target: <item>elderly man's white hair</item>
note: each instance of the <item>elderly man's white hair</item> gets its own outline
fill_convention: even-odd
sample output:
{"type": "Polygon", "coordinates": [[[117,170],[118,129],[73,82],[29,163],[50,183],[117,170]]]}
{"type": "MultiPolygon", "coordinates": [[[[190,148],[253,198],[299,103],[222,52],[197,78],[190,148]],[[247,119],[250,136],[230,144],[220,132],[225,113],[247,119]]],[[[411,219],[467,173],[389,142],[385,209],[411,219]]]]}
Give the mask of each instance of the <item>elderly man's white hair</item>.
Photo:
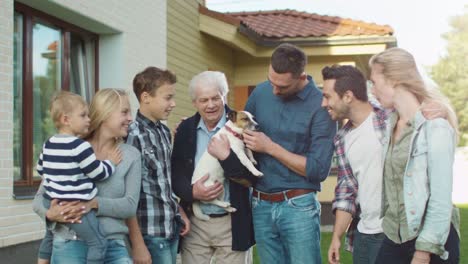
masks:
{"type": "Polygon", "coordinates": [[[204,71],[193,77],[189,84],[189,93],[192,100],[196,100],[195,91],[197,87],[208,86],[217,87],[225,102],[229,89],[226,77],[224,73],[217,71],[204,71]]]}

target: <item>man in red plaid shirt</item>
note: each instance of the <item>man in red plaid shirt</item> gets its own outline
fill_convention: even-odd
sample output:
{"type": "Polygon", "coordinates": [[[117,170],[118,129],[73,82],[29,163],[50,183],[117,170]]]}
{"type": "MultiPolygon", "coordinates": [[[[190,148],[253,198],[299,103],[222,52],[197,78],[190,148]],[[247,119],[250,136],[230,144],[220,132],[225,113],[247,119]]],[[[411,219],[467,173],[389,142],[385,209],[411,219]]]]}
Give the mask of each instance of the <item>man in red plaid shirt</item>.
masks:
{"type": "MultiPolygon", "coordinates": [[[[339,263],[339,251],[343,234],[347,231],[346,249],[353,252],[353,264],[365,263],[374,264],[384,237],[381,215],[383,164],[383,145],[389,140],[387,128],[387,120],[392,110],[385,110],[368,99],[366,80],[361,72],[356,67],[334,65],[330,67],[325,67],[322,71],[324,82],[322,107],[326,108],[332,120],[348,120],[346,124],[338,131],[334,139],[335,151],[338,162],[338,177],[333,204],[333,211],[336,217],[332,239],[328,254],[328,263],[339,263]]],[[[434,119],[439,117],[446,118],[448,110],[436,102],[425,102],[421,109],[426,119],[434,119]]]]}
{"type": "Polygon", "coordinates": [[[331,67],[325,67],[322,71],[324,82],[322,107],[325,107],[333,120],[341,120],[348,119],[347,123],[338,131],[334,139],[335,149],[338,161],[338,180],[335,191],[335,198],[333,202],[333,211],[336,217],[332,240],[328,254],[329,263],[339,263],[339,251],[343,234],[348,229],[346,249],[353,251],[353,263],[374,263],[384,237],[380,219],[383,168],[382,153],[382,147],[387,139],[385,135],[387,113],[382,109],[368,101],[366,80],[361,72],[353,66],[341,66],[335,65],[331,67]]]}

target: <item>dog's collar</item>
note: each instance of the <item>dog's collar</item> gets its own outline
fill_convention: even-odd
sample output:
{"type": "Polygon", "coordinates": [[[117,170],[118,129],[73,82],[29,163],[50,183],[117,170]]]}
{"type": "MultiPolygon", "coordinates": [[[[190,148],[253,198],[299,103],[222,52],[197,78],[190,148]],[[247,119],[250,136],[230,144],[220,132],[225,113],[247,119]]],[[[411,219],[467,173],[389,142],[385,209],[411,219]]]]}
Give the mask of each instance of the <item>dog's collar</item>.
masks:
{"type": "Polygon", "coordinates": [[[229,126],[225,125],[226,130],[228,131],[236,137],[242,140],[243,140],[243,138],[242,134],[240,134],[236,132],[231,128],[229,126]]]}

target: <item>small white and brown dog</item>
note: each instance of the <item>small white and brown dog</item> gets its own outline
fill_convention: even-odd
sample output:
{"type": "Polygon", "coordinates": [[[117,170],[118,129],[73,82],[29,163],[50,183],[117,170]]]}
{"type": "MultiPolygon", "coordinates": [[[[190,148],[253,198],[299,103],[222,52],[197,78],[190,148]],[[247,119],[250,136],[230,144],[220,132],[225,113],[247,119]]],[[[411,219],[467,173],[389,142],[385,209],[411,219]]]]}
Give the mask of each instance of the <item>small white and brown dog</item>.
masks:
{"type": "MultiPolygon", "coordinates": [[[[253,130],[257,130],[258,125],[254,120],[252,114],[246,111],[231,111],[228,115],[228,120],[223,128],[220,129],[213,137],[218,137],[222,134],[226,135],[232,150],[237,156],[242,164],[254,175],[258,177],[263,176],[263,173],[257,170],[253,164],[257,164],[250,149],[246,148],[242,138],[242,134],[245,129],[253,130]]],[[[192,178],[192,185],[199,180],[199,179],[208,174],[209,178],[204,183],[205,186],[210,186],[217,182],[223,184],[225,179],[223,170],[218,160],[210,154],[206,150],[198,162],[194,171],[192,178]]],[[[195,201],[192,206],[194,215],[201,220],[209,220],[210,216],[203,214],[203,213],[200,207],[200,202],[219,206],[228,212],[234,212],[237,210],[232,207],[230,203],[224,200],[224,191],[216,199],[209,201],[195,201]]]]}

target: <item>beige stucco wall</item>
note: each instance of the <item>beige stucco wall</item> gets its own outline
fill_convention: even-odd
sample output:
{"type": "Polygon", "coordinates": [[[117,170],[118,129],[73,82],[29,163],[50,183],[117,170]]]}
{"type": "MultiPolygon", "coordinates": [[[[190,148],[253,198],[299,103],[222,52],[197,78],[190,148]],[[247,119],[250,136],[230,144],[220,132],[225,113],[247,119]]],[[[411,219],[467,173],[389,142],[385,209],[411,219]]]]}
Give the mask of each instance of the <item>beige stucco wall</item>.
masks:
{"type": "MultiPolygon", "coordinates": [[[[21,2],[73,24],[99,34],[99,87],[121,88],[130,90],[133,77],[136,73],[149,65],[166,67],[166,0],[147,0],[131,1],[109,0],[79,1],[69,0],[21,0],[21,2]]],[[[32,211],[31,200],[16,200],[12,199],[13,191],[13,117],[12,113],[13,105],[13,22],[14,0],[1,0],[0,5],[0,173],[0,247],[2,247],[39,239],[43,236],[44,224],[32,211]]],[[[136,101],[132,95],[132,108],[137,109],[136,101]]]]}
{"type": "MultiPolygon", "coordinates": [[[[177,106],[169,119],[169,126],[171,127],[183,117],[191,116],[195,111],[188,93],[188,86],[189,82],[194,75],[206,70],[217,70],[226,73],[231,90],[233,86],[234,72],[233,53],[232,49],[211,37],[202,34],[199,29],[199,20],[198,3],[194,0],[172,0],[168,2],[167,62],[168,68],[176,73],[178,79],[176,100],[177,106]]],[[[232,101],[232,92],[229,101],[232,101]]]]}
{"type": "MultiPolygon", "coordinates": [[[[269,58],[256,58],[242,52],[235,52],[235,76],[234,85],[238,86],[255,85],[266,80],[268,72],[269,58]]],[[[308,56],[308,64],[306,68],[306,73],[312,76],[318,85],[322,85],[321,74],[321,68],[334,64],[341,64],[356,65],[356,56],[308,56]]]]}

